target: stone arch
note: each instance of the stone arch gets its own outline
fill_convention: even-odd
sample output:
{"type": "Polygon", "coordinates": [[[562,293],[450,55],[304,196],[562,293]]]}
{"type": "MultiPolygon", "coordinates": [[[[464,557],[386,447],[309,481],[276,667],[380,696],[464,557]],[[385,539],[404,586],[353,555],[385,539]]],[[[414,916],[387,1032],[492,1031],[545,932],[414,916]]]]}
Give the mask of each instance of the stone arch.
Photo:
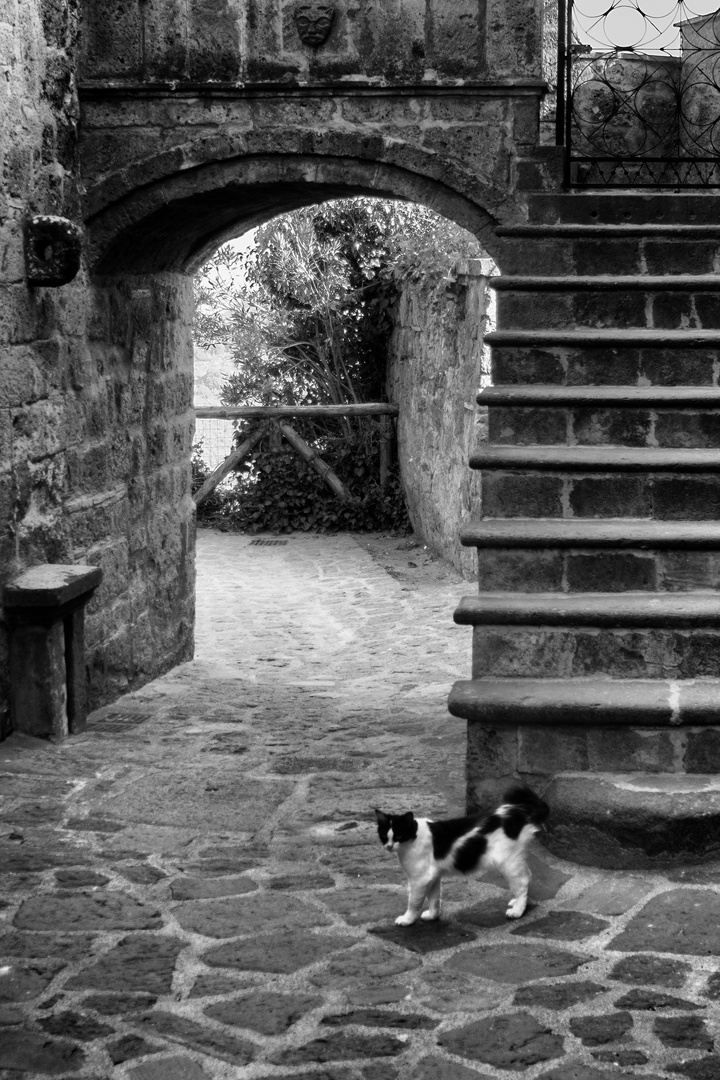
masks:
{"type": "Polygon", "coordinates": [[[500,222],[523,220],[522,211],[511,195],[452,160],[375,137],[288,134],[285,148],[274,131],[263,146],[247,137],[243,148],[222,137],[196,141],[101,176],[86,193],[87,263],[91,275],[86,396],[98,405],[100,437],[112,460],[112,491],[104,475],[89,466],[81,476],[83,509],[106,575],[105,594],[90,628],[97,665],[90,678],[94,705],[117,695],[105,670],[131,688],[191,657],[194,616],[194,507],[189,493],[194,422],[191,276],[222,242],[291,209],[343,196],[368,195],[412,201],[429,207],[473,232],[493,255],[497,248],[494,231],[500,222]],[[109,613],[125,604],[130,613],[120,638],[107,642],[103,636],[109,613]],[[105,523],[96,508],[116,496],[121,501],[105,523]]]}
{"type": "Polygon", "coordinates": [[[273,153],[242,155],[212,160],[219,147],[204,140],[201,146],[194,144],[134,165],[98,183],[87,196],[87,223],[90,235],[91,267],[96,274],[174,272],[193,273],[223,241],[294,208],[334,198],[365,194],[422,203],[473,232],[493,256],[499,247],[493,232],[499,223],[524,219],[520,207],[508,193],[468,171],[420,151],[403,151],[404,166],[367,157],[314,153],[273,153]],[[409,156],[414,157],[413,169],[407,167],[409,156]]]}

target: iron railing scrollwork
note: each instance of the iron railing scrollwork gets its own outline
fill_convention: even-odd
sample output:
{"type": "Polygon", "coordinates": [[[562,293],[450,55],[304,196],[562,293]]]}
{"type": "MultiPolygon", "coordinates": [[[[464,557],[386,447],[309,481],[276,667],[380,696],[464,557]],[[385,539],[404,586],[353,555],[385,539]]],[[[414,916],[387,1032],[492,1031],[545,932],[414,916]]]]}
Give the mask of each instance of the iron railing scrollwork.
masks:
{"type": "Polygon", "coordinates": [[[684,0],[568,0],[565,20],[559,8],[558,59],[558,86],[565,87],[565,94],[558,93],[558,141],[565,143],[566,179],[570,186],[688,188],[720,187],[720,11],[717,0],[684,0]]]}

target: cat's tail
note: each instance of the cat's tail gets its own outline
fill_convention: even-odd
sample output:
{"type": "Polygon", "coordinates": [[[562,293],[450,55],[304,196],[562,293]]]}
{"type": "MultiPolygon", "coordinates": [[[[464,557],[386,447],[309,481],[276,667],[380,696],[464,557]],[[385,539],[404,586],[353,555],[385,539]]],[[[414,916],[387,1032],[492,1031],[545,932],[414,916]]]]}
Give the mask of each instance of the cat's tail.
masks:
{"type": "Polygon", "coordinates": [[[541,799],[526,785],[518,784],[507,790],[503,797],[503,807],[512,808],[515,814],[521,815],[526,819],[526,823],[539,827],[547,820],[550,812],[548,805],[541,799]]]}

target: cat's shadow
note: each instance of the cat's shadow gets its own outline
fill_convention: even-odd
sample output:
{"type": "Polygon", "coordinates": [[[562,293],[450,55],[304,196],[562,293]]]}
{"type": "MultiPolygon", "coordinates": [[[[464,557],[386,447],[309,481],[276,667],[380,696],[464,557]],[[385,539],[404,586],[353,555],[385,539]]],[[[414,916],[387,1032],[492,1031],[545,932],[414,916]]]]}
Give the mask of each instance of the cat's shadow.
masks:
{"type": "Polygon", "coordinates": [[[408,926],[399,926],[394,923],[367,928],[369,933],[402,946],[412,952],[425,953],[439,951],[473,941],[477,938],[476,932],[468,926],[463,926],[454,921],[442,919],[430,921],[420,920],[408,926]]]}

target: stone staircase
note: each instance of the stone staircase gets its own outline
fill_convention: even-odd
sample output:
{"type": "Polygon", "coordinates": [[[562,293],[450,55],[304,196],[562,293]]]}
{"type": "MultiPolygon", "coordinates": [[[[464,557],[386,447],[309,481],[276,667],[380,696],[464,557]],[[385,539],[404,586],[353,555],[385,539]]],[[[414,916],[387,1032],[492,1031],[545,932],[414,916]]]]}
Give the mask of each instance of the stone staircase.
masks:
{"type": "Polygon", "coordinates": [[[455,621],[474,627],[472,678],[453,686],[450,713],[468,720],[468,802],[484,806],[518,773],[545,795],[553,810],[544,843],[557,854],[592,865],[632,868],[720,857],[720,279],[720,204],[717,196],[614,192],[531,196],[527,224],[502,227],[501,277],[492,280],[498,296],[498,330],[487,337],[492,347],[493,386],[482,391],[478,401],[488,407],[489,440],[471,458],[471,467],[482,471],[482,519],[464,528],[462,543],[478,549],[480,594],[462,600],[455,621]]]}

